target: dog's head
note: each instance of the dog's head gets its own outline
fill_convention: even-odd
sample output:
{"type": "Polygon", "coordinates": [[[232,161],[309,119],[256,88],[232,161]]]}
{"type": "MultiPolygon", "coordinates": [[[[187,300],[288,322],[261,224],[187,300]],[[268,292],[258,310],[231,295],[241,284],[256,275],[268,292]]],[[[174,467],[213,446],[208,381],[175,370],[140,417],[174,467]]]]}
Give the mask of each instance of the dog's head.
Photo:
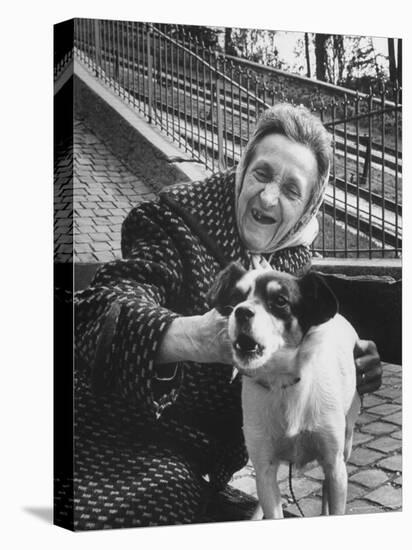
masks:
{"type": "Polygon", "coordinates": [[[220,273],[209,294],[209,303],[222,314],[228,316],[228,332],[232,343],[234,360],[241,371],[253,371],[266,365],[277,351],[283,348],[291,347],[297,348],[310,327],[324,323],[335,315],[338,309],[337,300],[321,276],[311,272],[299,279],[288,274],[270,270],[259,270],[247,271],[238,264],[232,263],[220,273]]]}

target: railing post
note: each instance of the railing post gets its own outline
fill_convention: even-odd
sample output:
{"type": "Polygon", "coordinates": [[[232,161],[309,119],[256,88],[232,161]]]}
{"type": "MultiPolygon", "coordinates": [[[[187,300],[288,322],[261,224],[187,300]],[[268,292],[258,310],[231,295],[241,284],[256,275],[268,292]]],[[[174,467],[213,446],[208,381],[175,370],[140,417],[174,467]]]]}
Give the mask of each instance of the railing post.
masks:
{"type": "Polygon", "coordinates": [[[96,65],[95,74],[97,77],[99,73],[99,69],[101,66],[101,55],[100,30],[100,21],[95,19],[94,23],[95,43],[95,63],[96,65]]]}
{"type": "Polygon", "coordinates": [[[152,112],[153,90],[153,61],[151,52],[150,39],[150,28],[148,24],[147,29],[146,37],[147,43],[147,52],[148,74],[148,115],[149,123],[153,122],[152,121],[152,112]]]}
{"type": "Polygon", "coordinates": [[[362,176],[360,182],[362,185],[366,184],[368,176],[369,169],[371,157],[371,140],[370,136],[368,137],[365,136],[366,146],[365,160],[364,163],[362,176]]]}
{"type": "Polygon", "coordinates": [[[120,72],[119,51],[120,47],[119,46],[119,23],[117,20],[115,23],[114,31],[115,29],[114,38],[114,47],[115,57],[114,62],[115,80],[118,87],[120,86],[120,72]]]}
{"type": "Polygon", "coordinates": [[[220,103],[220,81],[218,72],[216,66],[216,76],[215,91],[217,114],[218,150],[218,166],[220,171],[225,171],[225,165],[223,149],[223,116],[220,103]]]}

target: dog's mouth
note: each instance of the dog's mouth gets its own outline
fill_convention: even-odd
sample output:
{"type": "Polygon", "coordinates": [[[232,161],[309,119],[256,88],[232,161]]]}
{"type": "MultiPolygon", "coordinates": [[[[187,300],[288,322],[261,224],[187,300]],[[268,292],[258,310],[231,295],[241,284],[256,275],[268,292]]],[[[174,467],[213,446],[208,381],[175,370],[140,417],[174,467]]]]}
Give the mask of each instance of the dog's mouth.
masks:
{"type": "Polygon", "coordinates": [[[250,336],[242,333],[238,336],[233,345],[236,352],[240,355],[244,357],[254,357],[262,355],[264,347],[257,342],[250,336]]]}

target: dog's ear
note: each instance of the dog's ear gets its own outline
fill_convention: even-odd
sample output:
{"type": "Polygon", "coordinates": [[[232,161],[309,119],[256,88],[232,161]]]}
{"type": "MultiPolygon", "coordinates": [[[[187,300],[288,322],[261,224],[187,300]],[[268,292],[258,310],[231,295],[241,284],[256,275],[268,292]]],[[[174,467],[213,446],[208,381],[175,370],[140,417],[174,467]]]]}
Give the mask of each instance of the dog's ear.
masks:
{"type": "Polygon", "coordinates": [[[310,272],[299,279],[299,285],[302,296],[303,307],[301,324],[305,332],[312,326],[321,324],[332,318],[338,311],[338,302],[336,297],[325,281],[322,276],[314,272],[310,272]]]}
{"type": "Polygon", "coordinates": [[[215,281],[207,295],[207,301],[212,308],[216,308],[219,313],[226,316],[230,314],[231,310],[230,306],[232,301],[236,283],[242,278],[246,271],[239,263],[232,262],[223,270],[219,273],[215,281]]]}

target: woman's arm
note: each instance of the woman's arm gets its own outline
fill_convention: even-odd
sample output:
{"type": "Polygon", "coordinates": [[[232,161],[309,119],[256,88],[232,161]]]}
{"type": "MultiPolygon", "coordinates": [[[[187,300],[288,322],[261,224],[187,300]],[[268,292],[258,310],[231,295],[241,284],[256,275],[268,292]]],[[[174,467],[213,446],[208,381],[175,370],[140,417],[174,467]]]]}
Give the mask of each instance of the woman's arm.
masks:
{"type": "Polygon", "coordinates": [[[77,367],[93,386],[101,391],[115,391],[124,397],[137,403],[157,416],[176,399],[182,379],[181,368],[170,383],[168,394],[160,404],[155,398],[157,380],[156,359],[163,337],[174,320],[182,316],[175,311],[182,299],[182,287],[185,269],[182,258],[182,246],[174,236],[173,230],[182,235],[184,246],[188,247],[191,239],[177,219],[172,227],[172,215],[164,211],[155,203],[144,203],[130,213],[122,228],[122,245],[125,259],[105,264],[97,273],[90,287],[76,296],[76,347],[77,367]]]}

